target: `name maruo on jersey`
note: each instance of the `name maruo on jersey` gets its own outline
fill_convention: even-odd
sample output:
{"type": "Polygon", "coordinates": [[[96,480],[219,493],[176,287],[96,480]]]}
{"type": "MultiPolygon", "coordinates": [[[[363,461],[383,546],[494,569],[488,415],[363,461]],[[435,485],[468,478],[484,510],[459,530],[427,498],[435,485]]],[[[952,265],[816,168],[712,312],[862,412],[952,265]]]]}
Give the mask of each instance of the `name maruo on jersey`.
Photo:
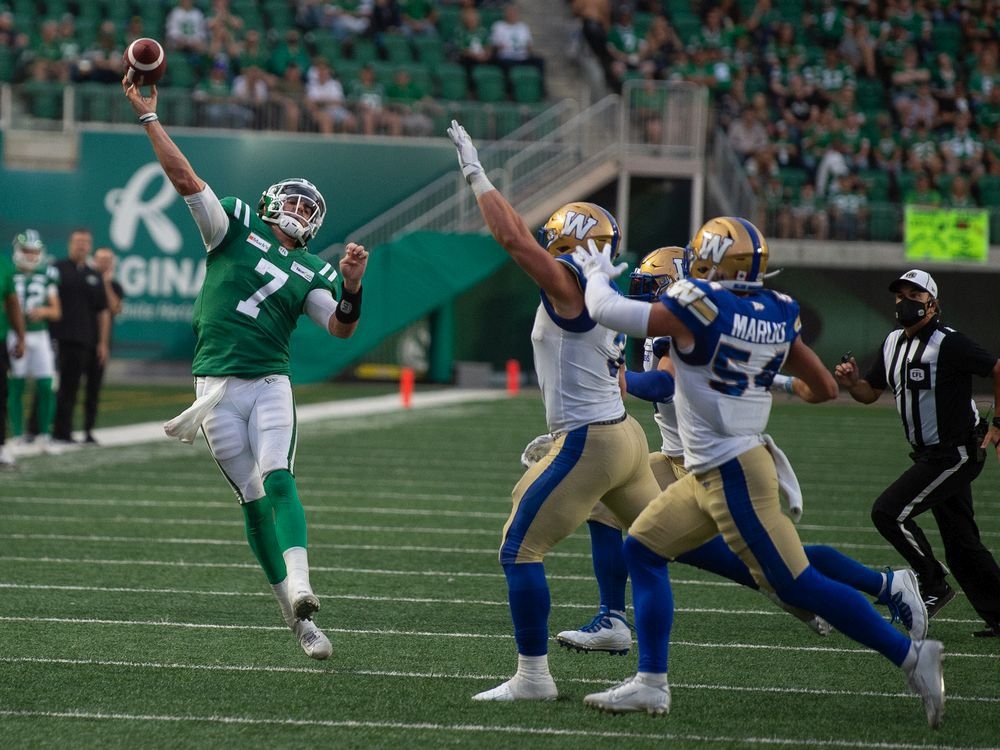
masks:
{"type": "Polygon", "coordinates": [[[748,342],[768,344],[785,342],[786,338],[786,323],[763,320],[735,313],[730,334],[735,337],[748,342]]]}

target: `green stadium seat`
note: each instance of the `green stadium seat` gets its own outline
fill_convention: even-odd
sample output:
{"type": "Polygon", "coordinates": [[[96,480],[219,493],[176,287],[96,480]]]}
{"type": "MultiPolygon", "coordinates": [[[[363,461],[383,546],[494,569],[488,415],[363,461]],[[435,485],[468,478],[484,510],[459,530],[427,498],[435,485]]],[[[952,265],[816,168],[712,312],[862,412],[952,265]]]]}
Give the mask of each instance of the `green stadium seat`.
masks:
{"type": "Polygon", "coordinates": [[[120,89],[100,83],[82,83],[75,86],[76,116],[78,120],[86,122],[112,122],[113,104],[111,97],[112,93],[120,98],[120,89]]]}
{"type": "Polygon", "coordinates": [[[376,62],[379,58],[379,53],[374,41],[366,38],[355,37],[352,41],[351,46],[351,59],[362,64],[376,62]]]}
{"type": "Polygon", "coordinates": [[[62,117],[62,102],[64,85],[58,82],[36,81],[30,81],[24,84],[24,89],[29,101],[29,110],[32,116],[42,119],[58,119],[62,117]]]}
{"type": "Polygon", "coordinates": [[[956,24],[948,22],[939,22],[934,24],[931,33],[931,39],[934,51],[948,54],[953,60],[957,62],[961,53],[962,49],[963,40],[961,28],[956,24]]]}
{"type": "Polygon", "coordinates": [[[433,69],[435,68],[446,60],[444,45],[439,38],[429,37],[416,37],[413,42],[416,52],[416,56],[419,61],[433,69]]]}
{"type": "Polygon", "coordinates": [[[178,54],[169,56],[163,82],[165,87],[172,87],[191,90],[196,84],[198,79],[198,72],[186,56],[178,54]]]}
{"type": "Polygon", "coordinates": [[[871,241],[896,242],[901,239],[901,223],[898,205],[886,203],[874,203],[870,205],[869,224],[869,236],[871,241]]]}
{"type": "Polygon", "coordinates": [[[467,76],[464,67],[455,63],[445,63],[438,65],[434,73],[434,78],[436,79],[438,96],[443,99],[453,101],[465,100],[469,97],[467,76]]]}
{"type": "Polygon", "coordinates": [[[194,126],[196,118],[195,104],[190,91],[174,88],[164,88],[159,90],[160,115],[168,125],[181,126],[194,126]]]}
{"type": "Polygon", "coordinates": [[[477,99],[482,102],[494,102],[506,100],[506,80],[502,69],[498,66],[487,64],[481,64],[472,69],[472,77],[477,99]]]}
{"type": "MultiPolygon", "coordinates": [[[[984,175],[979,178],[977,183],[981,205],[991,207],[996,206],[1000,206],[1000,176],[992,175],[984,175]]],[[[1000,241],[1000,233],[993,236],[1000,241]]]]}
{"type": "Polygon", "coordinates": [[[543,99],[542,75],[536,67],[528,65],[510,67],[509,74],[513,100],[519,103],[537,103],[543,99]]]}
{"type": "Polygon", "coordinates": [[[868,198],[870,202],[884,202],[889,200],[889,178],[887,174],[880,170],[866,170],[859,173],[859,176],[865,185],[868,198]]]}
{"type": "Polygon", "coordinates": [[[439,3],[437,9],[438,13],[437,28],[440,39],[451,39],[460,26],[460,20],[461,8],[457,5],[447,5],[439,3]]]}
{"type": "Polygon", "coordinates": [[[0,47],[0,82],[12,82],[16,71],[16,55],[9,47],[0,47]]]}
{"type": "Polygon", "coordinates": [[[789,167],[779,169],[779,179],[783,185],[789,188],[793,196],[797,197],[801,188],[808,180],[808,173],[802,169],[789,167]]]}
{"type": "Polygon", "coordinates": [[[409,41],[403,36],[396,34],[384,34],[381,39],[381,47],[386,61],[396,65],[400,65],[412,62],[413,56],[409,41]]]}

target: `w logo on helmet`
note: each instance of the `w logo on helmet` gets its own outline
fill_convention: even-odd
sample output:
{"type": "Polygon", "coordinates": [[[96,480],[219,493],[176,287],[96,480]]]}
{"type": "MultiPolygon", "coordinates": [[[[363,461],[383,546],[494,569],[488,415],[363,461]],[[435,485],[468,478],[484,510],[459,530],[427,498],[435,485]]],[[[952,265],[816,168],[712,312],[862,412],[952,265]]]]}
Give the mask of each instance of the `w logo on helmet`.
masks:
{"type": "Polygon", "coordinates": [[[587,238],[589,232],[599,223],[597,219],[590,216],[572,211],[567,211],[562,231],[562,236],[574,236],[577,240],[582,241],[587,238]]]}
{"type": "Polygon", "coordinates": [[[702,232],[702,244],[698,256],[703,259],[711,259],[713,263],[717,264],[721,263],[727,252],[734,245],[734,240],[730,237],[706,231],[702,232]]]}

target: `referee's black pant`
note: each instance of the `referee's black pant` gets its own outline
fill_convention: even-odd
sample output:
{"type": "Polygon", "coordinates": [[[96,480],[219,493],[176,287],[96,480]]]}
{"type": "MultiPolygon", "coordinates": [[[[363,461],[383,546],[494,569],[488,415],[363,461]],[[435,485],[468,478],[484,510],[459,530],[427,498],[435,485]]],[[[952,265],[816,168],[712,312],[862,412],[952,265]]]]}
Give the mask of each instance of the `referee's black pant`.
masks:
{"type": "Polygon", "coordinates": [[[914,464],[878,497],[872,508],[872,520],[884,538],[892,544],[919,577],[922,595],[943,592],[947,571],[936,558],[926,537],[914,519],[930,509],[938,525],[948,567],[974,608],[987,623],[1000,623],[1000,567],[991,553],[982,543],[974,515],[971,484],[985,466],[972,447],[959,446],[954,448],[937,447],[911,454],[914,464]]]}
{"type": "Polygon", "coordinates": [[[89,345],[66,341],[60,341],[58,346],[59,387],[57,392],[56,409],[52,433],[53,440],[72,441],[73,418],[82,376],[87,373],[96,355],[96,347],[89,345]]]}

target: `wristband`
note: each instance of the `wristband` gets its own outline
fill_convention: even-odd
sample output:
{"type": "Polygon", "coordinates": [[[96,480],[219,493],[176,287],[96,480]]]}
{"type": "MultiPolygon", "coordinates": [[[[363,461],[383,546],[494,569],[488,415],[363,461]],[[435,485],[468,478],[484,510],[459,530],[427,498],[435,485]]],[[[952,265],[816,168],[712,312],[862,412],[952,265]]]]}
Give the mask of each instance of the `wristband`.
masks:
{"type": "Polygon", "coordinates": [[[342,296],[336,308],[335,313],[336,319],[342,323],[347,324],[354,323],[360,318],[362,295],[363,288],[360,286],[357,292],[351,292],[344,288],[342,290],[342,296]]]}
{"type": "Polygon", "coordinates": [[[488,178],[481,168],[469,176],[468,180],[474,194],[477,198],[485,193],[495,189],[495,187],[488,178]]]}
{"type": "Polygon", "coordinates": [[[996,428],[1000,428],[1000,416],[994,416],[991,421],[991,425],[996,428]]]}
{"type": "Polygon", "coordinates": [[[774,377],[772,381],[772,386],[789,394],[794,394],[794,377],[777,374],[774,377]]]}
{"type": "Polygon", "coordinates": [[[157,113],[153,112],[148,112],[150,113],[145,113],[139,116],[139,123],[142,125],[147,125],[153,122],[155,122],[159,120],[157,113]]]}

